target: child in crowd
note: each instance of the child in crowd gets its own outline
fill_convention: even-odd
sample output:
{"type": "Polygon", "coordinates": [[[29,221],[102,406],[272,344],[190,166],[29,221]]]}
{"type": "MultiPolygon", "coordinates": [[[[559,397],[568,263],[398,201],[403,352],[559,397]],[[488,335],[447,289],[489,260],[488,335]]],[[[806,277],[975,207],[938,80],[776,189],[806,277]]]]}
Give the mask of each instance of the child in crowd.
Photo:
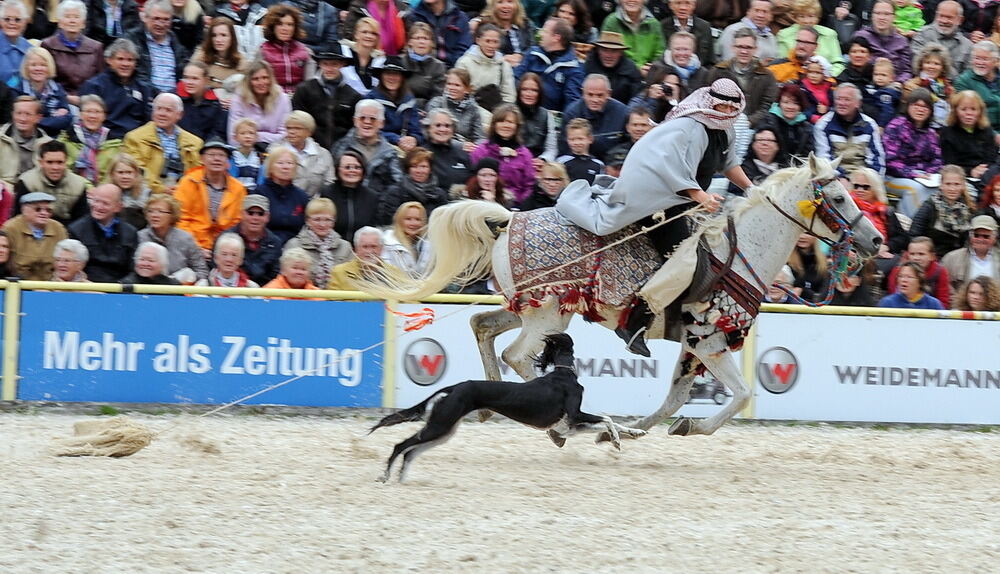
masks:
{"type": "Polygon", "coordinates": [[[233,151],[231,159],[230,174],[244,185],[248,193],[253,193],[256,189],[258,180],[264,160],[261,153],[257,151],[256,145],[258,141],[258,125],[256,121],[250,118],[242,118],[234,126],[235,139],[239,148],[233,151]]]}
{"type": "Polygon", "coordinates": [[[933,239],[925,236],[918,236],[911,239],[909,246],[900,264],[891,271],[887,279],[887,292],[892,294],[897,292],[897,278],[901,266],[907,263],[916,264],[923,273],[924,277],[924,291],[939,300],[945,308],[949,308],[950,296],[950,287],[948,271],[937,261],[933,239]]]}
{"type": "Polygon", "coordinates": [[[913,37],[925,24],[921,9],[914,5],[913,0],[895,0],[896,7],[894,25],[899,34],[909,39],[913,37]]]}
{"type": "Polygon", "coordinates": [[[863,112],[873,118],[880,127],[884,128],[892,118],[896,115],[902,95],[901,85],[895,81],[895,71],[892,62],[886,58],[877,58],[874,64],[872,73],[873,85],[868,87],[864,92],[864,99],[863,112]]]}
{"type": "Polygon", "coordinates": [[[834,80],[829,77],[829,71],[826,62],[821,58],[813,56],[809,61],[806,67],[806,75],[799,81],[810,105],[810,107],[804,111],[812,124],[817,121],[828,112],[833,102],[834,80]]]}
{"type": "Polygon", "coordinates": [[[938,129],[945,125],[950,109],[949,100],[954,91],[952,84],[949,78],[952,72],[950,54],[947,49],[937,43],[929,43],[916,56],[914,63],[914,70],[916,75],[904,84],[903,93],[904,98],[911,90],[921,87],[925,88],[931,92],[934,103],[932,121],[932,127],[938,129]]]}
{"type": "Polygon", "coordinates": [[[604,163],[589,154],[589,150],[594,141],[590,122],[582,118],[575,118],[568,123],[566,130],[566,139],[572,153],[558,157],[557,161],[565,166],[570,182],[582,178],[592,185],[596,176],[604,173],[604,163]]]}

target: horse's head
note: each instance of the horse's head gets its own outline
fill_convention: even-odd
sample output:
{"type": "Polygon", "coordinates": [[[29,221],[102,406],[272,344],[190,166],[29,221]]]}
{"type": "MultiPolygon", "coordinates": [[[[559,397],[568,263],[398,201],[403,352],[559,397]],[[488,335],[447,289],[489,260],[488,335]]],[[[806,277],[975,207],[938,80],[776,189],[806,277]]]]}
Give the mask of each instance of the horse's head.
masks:
{"type": "Polygon", "coordinates": [[[839,180],[836,169],[841,159],[831,161],[817,157],[810,152],[808,160],[801,170],[808,170],[808,183],[798,193],[804,197],[799,197],[795,208],[787,214],[797,221],[807,233],[814,235],[831,244],[847,242],[863,257],[875,256],[884,239],[881,234],[858,207],[849,193],[839,180]]]}

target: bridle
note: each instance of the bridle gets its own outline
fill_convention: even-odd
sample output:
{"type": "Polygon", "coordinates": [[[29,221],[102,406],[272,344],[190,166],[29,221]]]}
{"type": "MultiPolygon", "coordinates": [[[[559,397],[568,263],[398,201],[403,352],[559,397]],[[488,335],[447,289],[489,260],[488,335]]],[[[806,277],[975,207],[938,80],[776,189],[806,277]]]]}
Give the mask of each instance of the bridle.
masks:
{"type": "MultiPolygon", "coordinates": [[[[835,285],[847,276],[856,274],[862,268],[858,260],[850,258],[854,241],[854,227],[865,215],[859,210],[858,215],[850,221],[834,206],[825,193],[824,188],[837,178],[812,179],[813,199],[798,202],[800,210],[809,220],[808,227],[780,207],[768,196],[767,201],[784,217],[803,229],[805,233],[817,239],[830,247],[829,257],[832,263],[829,270],[830,278],[824,299],[818,303],[805,300],[783,285],[774,284],[798,303],[813,307],[825,306],[831,302],[835,291],[835,285]],[[823,223],[833,233],[841,233],[840,238],[835,241],[818,235],[813,229],[817,219],[823,223]]],[[[766,290],[766,286],[751,268],[752,274],[760,286],[766,290]]]]}
{"type": "Polygon", "coordinates": [[[850,221],[834,206],[826,195],[824,190],[826,186],[834,182],[836,178],[812,179],[813,199],[799,202],[800,211],[809,218],[809,226],[805,225],[776,204],[769,195],[766,200],[783,216],[802,229],[807,234],[819,240],[835,250],[842,244],[846,244],[849,248],[854,242],[854,226],[864,217],[864,213],[859,210],[858,215],[850,221]],[[841,237],[835,241],[819,235],[813,230],[817,219],[823,223],[831,231],[835,233],[841,232],[841,237]]]}

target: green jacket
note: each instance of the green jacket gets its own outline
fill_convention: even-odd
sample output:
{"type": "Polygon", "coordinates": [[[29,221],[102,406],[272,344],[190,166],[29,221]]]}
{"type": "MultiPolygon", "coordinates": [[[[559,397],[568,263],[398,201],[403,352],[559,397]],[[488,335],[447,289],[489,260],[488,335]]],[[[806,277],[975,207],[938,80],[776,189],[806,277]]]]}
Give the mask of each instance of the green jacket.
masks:
{"type": "Polygon", "coordinates": [[[973,90],[982,98],[986,105],[987,116],[990,122],[991,126],[1000,126],[1000,82],[1000,78],[994,80],[992,86],[981,76],[975,74],[973,70],[970,68],[960,74],[956,79],[954,83],[954,89],[955,93],[965,90],[973,90]]]}
{"type": "MultiPolygon", "coordinates": [[[[836,31],[825,26],[816,25],[815,29],[819,34],[817,50],[815,54],[824,58],[829,62],[831,69],[830,77],[836,78],[845,68],[845,63],[836,31]]],[[[796,24],[782,30],[777,34],[779,46],[779,54],[787,54],[794,48],[796,36],[800,26],[796,24]]],[[[897,75],[900,70],[896,70],[897,75]]]]}
{"type": "MultiPolygon", "coordinates": [[[[95,185],[108,180],[108,171],[113,160],[117,156],[122,152],[123,141],[120,139],[108,139],[103,143],[99,149],[97,157],[97,163],[101,181],[91,182],[95,185]]],[[[84,146],[80,141],[77,135],[68,131],[64,131],[59,134],[58,140],[64,143],[67,149],[67,168],[75,173],[74,166],[79,155],[84,146]]]]}
{"type": "Polygon", "coordinates": [[[623,10],[619,7],[614,13],[607,16],[602,25],[602,31],[616,32],[622,34],[624,43],[628,47],[625,53],[639,68],[662,57],[665,48],[665,44],[660,24],[645,7],[641,19],[635,28],[626,23],[623,10]]]}

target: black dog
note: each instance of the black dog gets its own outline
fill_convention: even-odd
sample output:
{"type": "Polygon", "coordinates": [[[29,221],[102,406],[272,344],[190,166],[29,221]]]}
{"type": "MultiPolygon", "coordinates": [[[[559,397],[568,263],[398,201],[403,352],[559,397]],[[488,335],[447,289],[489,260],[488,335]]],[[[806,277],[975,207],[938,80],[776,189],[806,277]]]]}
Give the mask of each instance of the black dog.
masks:
{"type": "Polygon", "coordinates": [[[573,343],[570,336],[562,333],[546,336],[544,350],[535,362],[540,372],[554,364],[552,371],[529,382],[521,383],[473,380],[460,383],[437,391],[416,406],[386,416],[370,430],[369,434],[379,428],[406,422],[423,420],[426,414],[426,425],[414,435],[396,445],[388,461],[385,472],[379,479],[382,483],[388,481],[393,463],[399,455],[404,455],[398,478],[402,482],[408,466],[416,455],[429,448],[447,441],[454,433],[461,419],[467,414],[480,409],[489,409],[529,426],[549,431],[549,436],[560,447],[570,433],[600,424],[605,426],[615,447],[620,449],[620,432],[635,438],[646,434],[641,430],[624,427],[613,422],[609,417],[589,414],[580,411],[584,387],[578,383],[574,367],[573,343]]]}

